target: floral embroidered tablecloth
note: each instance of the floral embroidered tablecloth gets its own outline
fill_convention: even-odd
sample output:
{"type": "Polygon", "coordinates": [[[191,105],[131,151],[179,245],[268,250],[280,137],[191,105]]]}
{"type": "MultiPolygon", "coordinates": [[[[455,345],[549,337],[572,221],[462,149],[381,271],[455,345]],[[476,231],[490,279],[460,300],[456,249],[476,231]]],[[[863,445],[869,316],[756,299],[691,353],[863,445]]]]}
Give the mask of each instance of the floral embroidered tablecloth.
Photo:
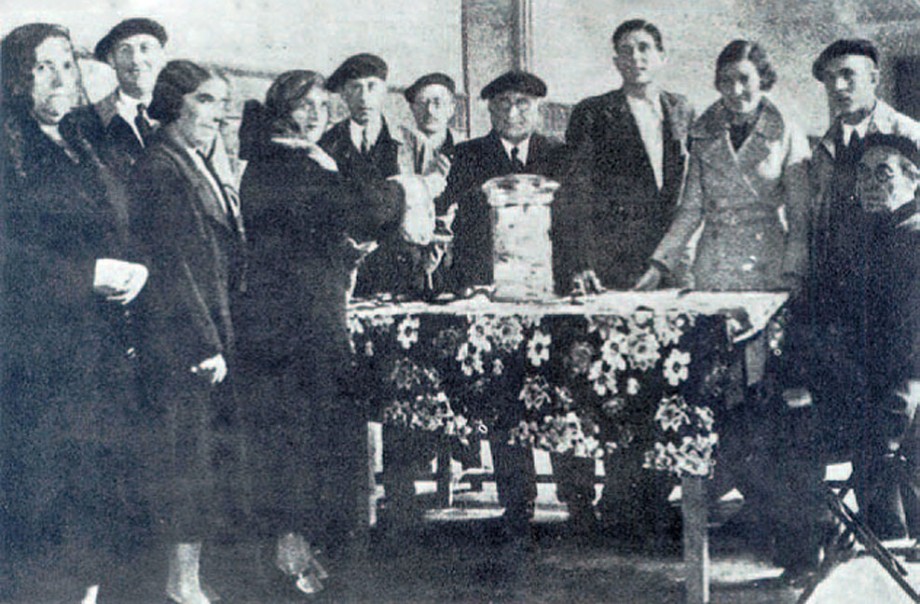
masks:
{"type": "Polygon", "coordinates": [[[781,293],[664,293],[607,293],[575,303],[568,299],[534,303],[497,303],[481,297],[440,305],[417,303],[355,303],[349,310],[349,325],[357,366],[358,391],[380,412],[382,421],[450,435],[464,443],[483,435],[558,453],[597,458],[622,447],[642,447],[647,467],[684,476],[708,476],[718,438],[714,423],[714,411],[741,379],[737,372],[744,341],[766,330],[770,348],[780,354],[781,327],[774,318],[787,297],[781,293]]]}

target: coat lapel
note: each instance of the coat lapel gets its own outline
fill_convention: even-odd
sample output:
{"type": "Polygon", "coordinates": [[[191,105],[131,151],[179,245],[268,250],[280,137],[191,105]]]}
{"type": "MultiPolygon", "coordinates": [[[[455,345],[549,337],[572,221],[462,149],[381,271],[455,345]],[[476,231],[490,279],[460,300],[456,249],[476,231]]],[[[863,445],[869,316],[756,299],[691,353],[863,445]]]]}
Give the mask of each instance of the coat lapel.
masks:
{"type": "Polygon", "coordinates": [[[642,165],[646,168],[641,176],[649,182],[657,189],[657,185],[652,164],[635,118],[631,111],[625,94],[621,88],[612,92],[610,96],[610,103],[604,107],[603,114],[610,130],[608,134],[610,140],[619,140],[623,142],[624,153],[643,157],[642,165]]]}
{"type": "Polygon", "coordinates": [[[193,191],[202,211],[223,228],[233,231],[235,226],[231,224],[220,200],[204,174],[202,174],[186,150],[180,147],[178,143],[167,136],[164,148],[183,174],[193,191]]]}

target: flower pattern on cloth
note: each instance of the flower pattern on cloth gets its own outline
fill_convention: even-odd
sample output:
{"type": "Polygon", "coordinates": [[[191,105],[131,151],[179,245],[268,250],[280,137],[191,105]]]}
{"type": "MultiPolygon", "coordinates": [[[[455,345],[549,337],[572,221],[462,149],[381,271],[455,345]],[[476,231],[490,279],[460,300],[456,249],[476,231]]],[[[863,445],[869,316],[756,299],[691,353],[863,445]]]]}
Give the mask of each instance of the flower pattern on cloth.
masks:
{"type": "Polygon", "coordinates": [[[662,313],[640,308],[630,315],[474,314],[353,312],[347,320],[358,370],[358,390],[369,408],[386,422],[446,435],[465,443],[497,429],[510,443],[589,458],[601,458],[623,448],[643,446],[647,469],[682,475],[708,476],[717,442],[714,407],[718,407],[727,379],[730,356],[734,353],[724,317],[674,311],[662,313]]]}

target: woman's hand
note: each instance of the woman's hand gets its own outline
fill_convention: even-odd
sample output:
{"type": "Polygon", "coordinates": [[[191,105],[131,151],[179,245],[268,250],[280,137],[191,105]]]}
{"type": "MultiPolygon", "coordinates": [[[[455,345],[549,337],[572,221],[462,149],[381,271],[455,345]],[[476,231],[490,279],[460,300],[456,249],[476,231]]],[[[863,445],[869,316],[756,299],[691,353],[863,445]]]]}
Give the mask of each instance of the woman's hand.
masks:
{"type": "Polygon", "coordinates": [[[662,271],[656,266],[652,265],[647,270],[639,279],[633,287],[632,289],[636,291],[651,291],[658,288],[662,279],[662,271]]]}
{"type": "Polygon", "coordinates": [[[227,375],[228,371],[226,362],[222,354],[218,354],[203,361],[189,370],[194,374],[199,375],[209,380],[211,384],[216,384],[222,382],[227,375]]]}
{"type": "Polygon", "coordinates": [[[110,258],[103,258],[96,261],[95,266],[93,289],[96,293],[103,296],[108,301],[126,305],[133,301],[139,294],[145,285],[150,272],[144,265],[110,258]]]}

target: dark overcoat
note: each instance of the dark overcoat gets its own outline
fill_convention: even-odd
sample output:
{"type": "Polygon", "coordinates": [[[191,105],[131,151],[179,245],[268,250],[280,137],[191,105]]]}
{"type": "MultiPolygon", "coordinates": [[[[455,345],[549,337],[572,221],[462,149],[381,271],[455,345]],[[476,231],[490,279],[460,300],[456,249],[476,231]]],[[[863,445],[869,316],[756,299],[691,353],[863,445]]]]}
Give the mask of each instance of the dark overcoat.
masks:
{"type": "Polygon", "coordinates": [[[402,194],[394,182],[378,188],[367,186],[321,168],[304,150],[267,143],[250,159],[241,183],[241,201],[247,224],[248,257],[247,286],[234,308],[242,386],[247,402],[243,412],[252,445],[256,507],[265,529],[278,534],[295,529],[324,544],[341,537],[335,527],[343,528],[356,522],[357,481],[365,476],[366,462],[362,445],[366,438],[366,412],[347,396],[351,361],[345,302],[356,255],[346,238],[373,239],[378,228],[402,217],[402,194]]]}
{"type": "Polygon", "coordinates": [[[191,372],[191,368],[220,353],[227,360],[232,381],[234,332],[230,311],[231,293],[240,285],[243,253],[242,223],[239,215],[226,212],[214,189],[184,147],[163,132],[136,164],[132,179],[131,233],[150,272],[145,297],[138,311],[142,366],[150,413],[152,482],[160,490],[161,519],[180,539],[195,540],[208,531],[217,519],[214,491],[216,476],[213,470],[214,423],[218,417],[233,417],[234,400],[228,384],[213,387],[208,380],[191,372]]]}
{"type": "Polygon", "coordinates": [[[114,501],[119,477],[113,464],[126,441],[126,419],[136,403],[131,387],[133,367],[128,355],[132,343],[125,308],[105,301],[92,290],[97,258],[131,259],[127,249],[127,202],[123,191],[72,123],[62,123],[59,128],[73,154],[69,154],[40,130],[39,124],[25,112],[9,110],[4,117],[2,136],[2,181],[0,197],[2,210],[0,328],[2,391],[0,395],[0,441],[3,502],[0,523],[12,532],[5,543],[12,545],[61,529],[65,521],[87,531],[97,543],[103,527],[113,525],[121,509],[114,501]]]}
{"type": "MultiPolygon", "coordinates": [[[[360,298],[379,293],[406,294],[418,297],[425,290],[425,275],[422,266],[424,247],[407,242],[400,235],[400,221],[396,220],[381,225],[370,238],[378,242],[379,247],[365,259],[359,270],[354,295],[360,298]]],[[[346,119],[333,126],[321,139],[320,144],[335,160],[342,175],[346,178],[367,187],[386,187],[386,179],[402,174],[414,174],[410,148],[399,137],[393,135],[385,119],[376,142],[367,154],[362,154],[352,141],[350,131],[350,120],[346,119]]]]}

